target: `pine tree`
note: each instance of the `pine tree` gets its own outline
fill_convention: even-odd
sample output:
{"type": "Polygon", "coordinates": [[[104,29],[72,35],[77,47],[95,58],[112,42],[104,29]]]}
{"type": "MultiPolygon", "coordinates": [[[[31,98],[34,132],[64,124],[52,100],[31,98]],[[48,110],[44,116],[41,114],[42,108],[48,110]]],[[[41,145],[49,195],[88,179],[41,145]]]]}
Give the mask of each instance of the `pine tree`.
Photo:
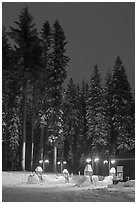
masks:
{"type": "Polygon", "coordinates": [[[97,155],[105,153],[105,148],[107,144],[107,140],[106,138],[107,136],[105,119],[103,106],[103,102],[102,98],[103,92],[101,82],[101,77],[98,71],[98,69],[97,64],[94,68],[94,70],[93,74],[91,78],[91,81],[89,93],[89,97],[87,101],[87,116],[86,114],[88,129],[88,135],[89,147],[94,155],[97,155]]]}
{"type": "Polygon", "coordinates": [[[49,81],[48,75],[49,71],[49,56],[51,49],[51,30],[50,25],[48,21],[46,21],[43,25],[42,29],[41,30],[41,37],[42,55],[42,70],[39,82],[39,97],[38,95],[39,101],[38,105],[39,109],[39,115],[40,127],[41,131],[40,144],[39,153],[40,159],[43,159],[45,154],[45,142],[46,138],[44,136],[44,132],[46,125],[47,127],[48,117],[45,115],[47,115],[47,111],[50,106],[49,107],[50,101],[50,100],[48,96],[49,81]]]}
{"type": "Polygon", "coordinates": [[[88,85],[83,79],[81,86],[82,87],[77,86],[77,97],[78,103],[77,101],[78,106],[76,107],[77,109],[79,121],[78,122],[78,127],[79,131],[77,135],[77,160],[79,164],[79,170],[80,168],[83,172],[83,167],[82,167],[80,162],[82,154],[87,156],[87,149],[88,145],[87,134],[88,129],[87,128],[86,111],[86,102],[88,98],[88,85]]]}
{"type": "Polygon", "coordinates": [[[38,35],[35,40],[35,43],[33,44],[33,48],[31,52],[32,64],[34,70],[33,71],[31,74],[31,77],[30,82],[32,86],[32,118],[31,116],[32,124],[32,140],[31,163],[31,169],[33,166],[33,158],[34,140],[34,135],[35,125],[37,117],[36,117],[38,110],[38,101],[41,94],[40,91],[40,85],[43,74],[42,59],[42,46],[40,45],[40,41],[38,37],[38,35]]]}
{"type": "MultiPolygon", "coordinates": [[[[53,130],[59,130],[58,127],[58,120],[60,117],[60,113],[63,111],[61,110],[62,96],[63,89],[62,85],[66,77],[66,70],[67,64],[69,60],[67,56],[65,54],[65,46],[67,43],[65,40],[65,35],[63,30],[58,21],[55,21],[52,32],[52,46],[51,44],[52,51],[49,55],[48,72],[48,84],[47,86],[48,92],[47,92],[49,100],[49,104],[48,117],[50,117],[50,114],[55,114],[55,116],[51,118],[58,118],[57,121],[53,123],[54,122],[50,123],[56,125],[57,127],[55,128],[54,126],[50,125],[50,127],[51,127],[49,131],[50,132],[52,127],[53,130]]],[[[55,131],[53,131],[54,139],[54,155],[56,155],[56,139],[57,139],[55,135],[56,135],[55,131]]],[[[56,159],[54,156],[54,169],[56,172],[56,159]]],[[[58,131],[58,136],[60,135],[58,131]]]]}
{"type": "Polygon", "coordinates": [[[65,54],[65,47],[67,43],[65,40],[65,35],[63,30],[58,21],[56,20],[53,26],[52,37],[52,47],[53,51],[49,56],[49,69],[48,73],[49,83],[49,94],[51,99],[50,103],[51,105],[51,102],[53,107],[57,107],[61,102],[62,87],[62,83],[63,83],[67,75],[66,74],[66,70],[67,64],[69,60],[67,56],[65,54]]]}
{"type": "Polygon", "coordinates": [[[134,148],[134,118],[132,110],[133,110],[133,98],[130,85],[128,81],[125,69],[121,61],[120,57],[117,57],[114,68],[112,76],[112,105],[111,109],[112,115],[113,130],[111,134],[114,135],[111,137],[114,137],[113,142],[115,143],[111,144],[115,146],[115,152],[118,153],[118,149],[121,150],[129,149],[134,148]]]}
{"type": "Polygon", "coordinates": [[[49,61],[49,56],[51,47],[52,37],[52,31],[50,25],[48,21],[46,21],[43,25],[41,32],[41,36],[42,40],[41,38],[42,43],[43,53],[43,66],[44,70],[48,70],[49,66],[48,67],[49,61]]]}
{"type": "Polygon", "coordinates": [[[23,138],[22,157],[22,169],[25,170],[25,163],[26,143],[26,126],[27,108],[27,103],[26,105],[27,99],[27,85],[28,81],[31,77],[32,72],[34,72],[34,68],[33,65],[34,65],[33,61],[35,57],[34,56],[35,42],[36,44],[37,38],[37,32],[35,26],[36,25],[32,23],[33,19],[31,15],[28,11],[28,9],[26,6],[21,12],[19,16],[19,22],[15,21],[17,28],[10,27],[11,31],[10,30],[9,36],[13,39],[15,43],[14,46],[18,60],[18,72],[20,75],[20,79],[22,83],[23,97],[23,138]]]}
{"type": "Polygon", "coordinates": [[[82,117],[82,139],[81,143],[82,142],[81,146],[82,148],[82,152],[85,153],[86,153],[88,144],[87,137],[87,126],[86,111],[86,102],[88,98],[88,95],[89,89],[88,85],[83,79],[81,87],[79,102],[80,104],[80,109],[82,117]]]}
{"type": "Polygon", "coordinates": [[[112,75],[110,71],[109,71],[106,76],[105,80],[104,93],[104,103],[105,115],[107,131],[107,151],[106,158],[111,157],[113,157],[114,150],[113,147],[113,137],[111,133],[112,131],[112,116],[113,118],[111,110],[112,104],[112,75]]]}
{"type": "Polygon", "coordinates": [[[8,76],[10,68],[10,45],[8,44],[8,40],[5,29],[3,26],[2,35],[2,86],[3,90],[2,95],[2,101],[3,105],[2,110],[2,141],[3,153],[5,156],[5,162],[3,162],[3,169],[7,169],[8,147],[8,125],[7,127],[8,119],[8,104],[9,102],[8,97],[8,93],[9,91],[7,87],[9,87],[9,83],[10,83],[8,76]]]}
{"type": "Polygon", "coordinates": [[[3,163],[3,169],[8,169],[10,164],[12,171],[17,165],[18,153],[19,143],[20,137],[19,139],[20,131],[20,104],[19,93],[20,95],[19,87],[19,83],[17,79],[15,74],[16,72],[15,65],[14,52],[11,48],[10,44],[8,42],[8,37],[6,33],[5,28],[3,28],[2,43],[2,69],[3,79],[2,77],[3,83],[3,91],[2,96],[3,106],[2,111],[3,117],[3,154],[6,158],[3,163]]]}
{"type": "Polygon", "coordinates": [[[74,83],[72,78],[71,78],[68,84],[68,86],[65,94],[64,105],[64,127],[65,141],[65,145],[64,149],[66,150],[65,153],[65,157],[67,158],[68,162],[71,166],[76,172],[78,169],[78,163],[80,158],[79,154],[80,142],[82,138],[82,132],[81,130],[83,121],[80,119],[82,119],[80,111],[79,102],[79,95],[78,88],[74,83]]]}

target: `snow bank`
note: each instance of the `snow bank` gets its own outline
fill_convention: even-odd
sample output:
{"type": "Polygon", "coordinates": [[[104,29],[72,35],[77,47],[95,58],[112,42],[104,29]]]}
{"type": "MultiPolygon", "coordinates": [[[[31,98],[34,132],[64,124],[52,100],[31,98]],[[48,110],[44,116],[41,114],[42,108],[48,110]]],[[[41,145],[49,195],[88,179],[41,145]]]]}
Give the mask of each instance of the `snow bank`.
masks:
{"type": "Polygon", "coordinates": [[[18,172],[14,171],[16,172],[2,172],[2,185],[14,185],[14,184],[27,182],[28,177],[30,173],[28,172],[18,172]]]}
{"type": "MultiPolygon", "coordinates": [[[[68,183],[60,183],[64,182],[64,178],[55,174],[49,174],[45,175],[44,181],[36,184],[28,184],[27,180],[30,173],[28,172],[2,172],[2,185],[3,183],[2,192],[2,196],[3,202],[122,202],[135,201],[135,187],[118,187],[118,184],[112,186],[112,188],[107,188],[95,186],[87,179],[81,178],[77,175],[74,175],[72,180],[68,183]],[[76,184],[78,181],[82,184],[79,188],[76,184]],[[90,185],[86,185],[86,181],[88,184],[90,185]]],[[[134,181],[130,181],[125,185],[133,185],[134,181]]]]}
{"type": "Polygon", "coordinates": [[[129,187],[129,188],[133,187],[131,188],[135,188],[135,180],[131,180],[124,182],[120,182],[116,184],[109,185],[108,187],[111,188],[124,188],[122,187],[126,188],[129,187]]]}
{"type": "MultiPolygon", "coordinates": [[[[30,176],[30,172],[2,172],[2,185],[5,186],[12,186],[18,184],[40,184],[47,185],[47,187],[50,183],[52,185],[61,184],[65,184],[66,182],[64,176],[58,176],[55,174],[43,174],[42,178],[44,179],[41,181],[36,178],[38,176],[36,175],[32,177],[30,176]]],[[[72,180],[70,182],[71,184],[74,183],[72,180]]]]}
{"type": "Polygon", "coordinates": [[[76,186],[81,187],[79,186],[83,187],[87,186],[91,186],[91,181],[89,176],[81,176],[78,181],[77,180],[76,186]]]}

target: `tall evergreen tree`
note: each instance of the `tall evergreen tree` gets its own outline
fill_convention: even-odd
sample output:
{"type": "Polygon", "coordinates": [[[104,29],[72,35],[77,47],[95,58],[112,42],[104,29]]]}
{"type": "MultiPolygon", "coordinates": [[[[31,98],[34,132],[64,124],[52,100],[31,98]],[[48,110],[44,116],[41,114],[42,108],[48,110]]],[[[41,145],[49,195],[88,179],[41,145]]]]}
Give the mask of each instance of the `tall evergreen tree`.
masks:
{"type": "MultiPolygon", "coordinates": [[[[65,35],[63,30],[58,21],[56,20],[53,26],[52,37],[52,51],[49,55],[49,59],[48,78],[48,87],[47,85],[48,91],[48,96],[50,100],[50,105],[49,110],[53,110],[51,111],[47,111],[52,114],[54,113],[56,117],[53,117],[54,119],[60,117],[61,107],[62,93],[63,89],[62,85],[66,77],[66,70],[67,64],[69,60],[67,56],[65,54],[65,46],[67,43],[65,39],[65,35]]],[[[55,138],[54,143],[54,155],[56,155],[56,140],[55,138]]],[[[54,169],[56,172],[56,159],[54,156],[54,169]]],[[[58,127],[58,122],[53,123],[56,124],[58,127]]],[[[57,130],[58,128],[56,127],[55,129],[57,130]]],[[[50,118],[50,113],[49,116],[50,118]]],[[[50,130],[51,132],[51,127],[50,130]]]]}
{"type": "Polygon", "coordinates": [[[106,135],[107,137],[106,126],[105,118],[104,114],[103,103],[102,97],[103,93],[101,81],[101,77],[99,73],[97,65],[94,68],[93,74],[91,78],[90,90],[89,91],[89,97],[87,101],[87,116],[86,114],[88,129],[88,135],[89,147],[92,151],[92,155],[94,155],[105,154],[105,153],[107,142],[106,135]]]}
{"type": "Polygon", "coordinates": [[[104,89],[104,109],[106,122],[107,134],[107,153],[109,153],[105,156],[108,157],[113,157],[113,154],[112,153],[114,152],[113,145],[112,146],[113,142],[113,137],[111,133],[112,133],[112,116],[113,118],[111,110],[112,104],[112,75],[110,71],[106,74],[104,89]]]}
{"type": "Polygon", "coordinates": [[[64,153],[67,160],[71,167],[72,168],[76,171],[78,170],[78,166],[80,157],[79,154],[80,142],[82,138],[83,134],[82,136],[82,116],[80,112],[79,95],[78,88],[74,83],[72,78],[71,78],[68,84],[68,86],[65,94],[64,107],[64,126],[65,144],[65,148],[64,146],[65,151],[64,153]]]}
{"type": "Polygon", "coordinates": [[[62,85],[67,75],[66,74],[66,70],[67,64],[69,60],[67,56],[65,54],[65,47],[67,43],[65,40],[65,35],[63,30],[58,21],[56,20],[53,26],[52,37],[52,51],[49,56],[49,70],[48,74],[49,82],[49,94],[51,99],[50,104],[52,103],[52,107],[56,107],[61,103],[62,85]]]}
{"type": "Polygon", "coordinates": [[[17,161],[15,161],[15,157],[17,160],[18,156],[19,140],[21,139],[19,138],[20,132],[20,116],[19,111],[20,113],[19,105],[20,107],[19,92],[19,83],[16,77],[15,73],[16,73],[14,56],[14,52],[8,42],[8,37],[6,33],[5,28],[3,28],[2,43],[2,86],[3,90],[2,95],[3,106],[2,110],[3,120],[3,149],[4,153],[3,155],[7,158],[3,160],[3,169],[5,169],[9,168],[13,170],[16,165],[17,167],[17,161]]]}
{"type": "Polygon", "coordinates": [[[121,61],[120,57],[117,57],[114,68],[112,76],[111,95],[112,93],[112,105],[111,109],[112,119],[112,125],[113,129],[111,137],[114,137],[112,146],[114,146],[115,150],[115,154],[119,153],[118,152],[118,149],[121,150],[129,149],[134,148],[134,136],[135,138],[134,131],[134,123],[133,108],[134,104],[132,95],[131,88],[128,81],[125,69],[121,61]]]}
{"type": "Polygon", "coordinates": [[[44,157],[45,151],[45,142],[47,138],[44,137],[44,130],[47,125],[47,121],[48,117],[46,117],[48,108],[49,108],[50,100],[48,96],[48,91],[49,85],[48,81],[49,65],[49,55],[51,51],[51,45],[52,35],[50,25],[48,21],[46,21],[43,25],[42,29],[41,30],[41,37],[42,55],[42,73],[40,77],[39,89],[40,93],[39,98],[39,112],[41,132],[40,143],[40,152],[39,150],[40,158],[43,159],[44,157]]]}
{"type": "Polygon", "coordinates": [[[8,149],[8,123],[9,117],[8,119],[9,99],[8,95],[9,91],[9,85],[10,81],[9,80],[8,75],[10,72],[10,46],[8,42],[8,40],[5,29],[3,26],[2,35],[2,90],[3,88],[2,97],[2,141],[3,153],[5,156],[5,162],[3,162],[3,169],[7,169],[9,167],[7,167],[8,149]]]}
{"type": "Polygon", "coordinates": [[[46,21],[43,25],[41,32],[41,36],[43,52],[43,66],[44,70],[46,70],[50,67],[48,65],[49,63],[49,56],[51,47],[52,37],[52,31],[50,25],[48,21],[46,21]]]}
{"type": "Polygon", "coordinates": [[[79,100],[80,104],[80,109],[82,116],[83,123],[81,124],[83,124],[82,129],[82,135],[83,135],[82,139],[82,143],[81,145],[83,150],[81,151],[84,153],[86,153],[88,144],[87,137],[87,130],[88,132],[87,126],[86,111],[86,102],[88,98],[89,88],[87,82],[86,84],[84,80],[83,79],[81,86],[80,96],[79,100]]]}
{"type": "Polygon", "coordinates": [[[21,12],[19,16],[19,22],[15,21],[17,28],[11,27],[10,28],[11,30],[9,34],[12,39],[13,39],[15,43],[14,46],[18,59],[18,73],[20,73],[20,78],[22,82],[23,96],[23,137],[22,156],[22,169],[25,170],[25,163],[26,143],[26,126],[27,108],[27,103],[26,105],[27,99],[27,85],[28,81],[31,77],[31,75],[34,71],[34,66],[33,68],[34,62],[33,64],[34,57],[33,52],[32,52],[37,39],[37,32],[35,26],[36,25],[32,23],[33,19],[31,15],[28,11],[28,9],[26,6],[21,12]]]}

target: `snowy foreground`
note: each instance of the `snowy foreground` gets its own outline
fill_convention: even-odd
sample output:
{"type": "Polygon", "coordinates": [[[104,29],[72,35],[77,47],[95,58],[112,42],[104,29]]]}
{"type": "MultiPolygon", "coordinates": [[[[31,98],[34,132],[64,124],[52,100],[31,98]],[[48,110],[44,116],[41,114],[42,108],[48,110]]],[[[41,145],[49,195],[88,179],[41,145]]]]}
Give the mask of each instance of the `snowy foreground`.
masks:
{"type": "Polygon", "coordinates": [[[5,202],[134,202],[135,200],[135,187],[133,186],[129,187],[129,186],[125,187],[122,185],[116,184],[118,185],[111,185],[110,187],[106,188],[97,186],[93,186],[93,184],[85,186],[79,186],[81,187],[76,186],[77,181],[79,180],[79,176],[74,175],[73,180],[69,183],[62,183],[54,182],[56,178],[56,175],[52,174],[46,174],[45,176],[47,180],[46,179],[47,182],[40,183],[36,184],[29,184],[28,185],[27,180],[29,173],[27,172],[3,172],[2,175],[2,201],[5,202]]]}

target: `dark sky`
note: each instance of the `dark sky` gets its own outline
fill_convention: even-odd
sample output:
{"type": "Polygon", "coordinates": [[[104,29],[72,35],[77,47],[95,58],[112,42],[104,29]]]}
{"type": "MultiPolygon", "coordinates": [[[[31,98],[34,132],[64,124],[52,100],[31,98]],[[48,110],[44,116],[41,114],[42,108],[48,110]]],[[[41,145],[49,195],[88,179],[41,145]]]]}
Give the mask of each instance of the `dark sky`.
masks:
{"type": "Polygon", "coordinates": [[[71,76],[76,82],[80,82],[84,79],[89,82],[90,77],[92,73],[93,67],[98,62],[99,69],[103,79],[105,77],[108,70],[112,70],[115,62],[116,57],[119,55],[127,71],[128,79],[130,83],[132,88],[134,87],[135,77],[135,10],[133,2],[129,3],[111,2],[107,3],[103,2],[102,3],[98,2],[94,3],[95,2],[60,2],[48,2],[41,2],[43,3],[34,2],[30,3],[6,2],[2,4],[2,20],[8,30],[9,25],[14,25],[13,21],[17,20],[21,9],[26,5],[28,5],[30,11],[33,16],[36,26],[40,29],[45,21],[48,20],[51,25],[53,24],[56,19],[58,19],[65,32],[66,38],[68,42],[66,49],[67,49],[67,54],[70,58],[69,65],[67,69],[68,75],[67,82],[71,76]]]}

